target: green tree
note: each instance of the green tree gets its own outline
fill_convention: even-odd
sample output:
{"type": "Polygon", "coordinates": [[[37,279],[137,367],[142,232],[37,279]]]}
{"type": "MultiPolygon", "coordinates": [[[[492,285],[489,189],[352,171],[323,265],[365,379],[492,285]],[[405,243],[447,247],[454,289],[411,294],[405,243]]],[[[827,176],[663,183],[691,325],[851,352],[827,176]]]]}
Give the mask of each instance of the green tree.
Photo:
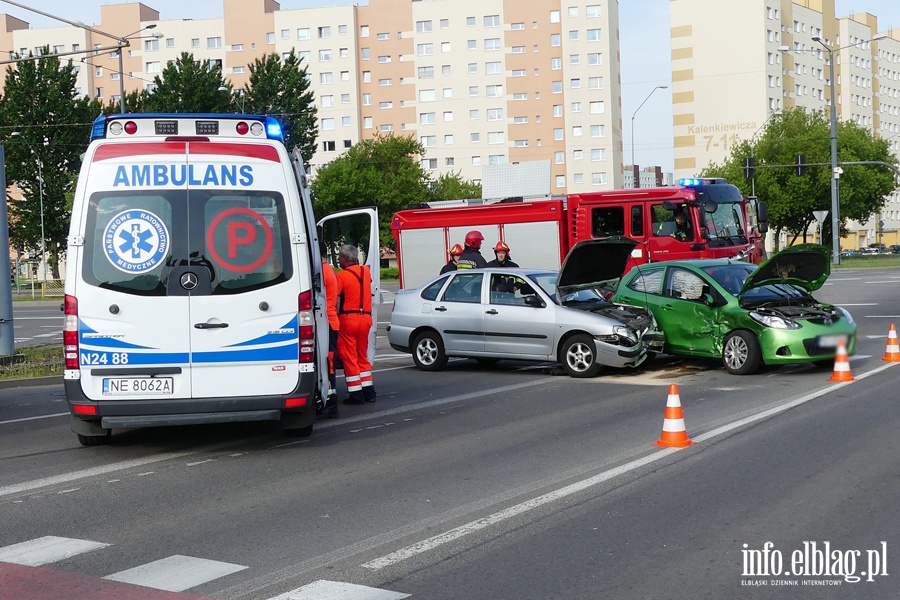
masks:
{"type": "Polygon", "coordinates": [[[429,199],[428,176],[417,161],[424,153],[424,148],[411,137],[399,137],[388,135],[362,141],[356,144],[343,155],[319,169],[312,183],[315,211],[320,217],[340,210],[368,206],[377,206],[379,213],[382,246],[394,247],[390,226],[394,212],[406,208],[409,204],[425,202],[429,199]]]}
{"type": "Polygon", "coordinates": [[[178,59],[169,62],[160,74],[154,77],[154,91],[133,97],[126,96],[126,108],[130,105],[145,112],[190,113],[206,113],[229,112],[230,97],[218,89],[227,85],[222,76],[221,66],[211,64],[207,61],[197,61],[191,53],[182,52],[178,59]]]}
{"type": "Polygon", "coordinates": [[[7,184],[15,183],[24,195],[22,201],[9,201],[9,230],[11,244],[38,251],[41,247],[42,221],[48,262],[54,278],[58,278],[60,254],[65,246],[71,211],[71,199],[80,165],[80,156],[88,144],[92,120],[102,111],[101,103],[76,94],[77,75],[71,61],[63,64],[44,47],[45,59],[20,62],[8,68],[3,94],[0,98],[0,122],[5,153],[7,184]],[[44,178],[41,188],[39,174],[44,178]]]}
{"type": "MultiPolygon", "coordinates": [[[[723,177],[735,184],[747,195],[751,190],[751,182],[744,178],[741,169],[743,159],[752,155],[755,161],[755,192],[760,199],[767,202],[769,223],[777,237],[784,230],[806,239],[806,230],[814,222],[813,210],[831,210],[830,121],[820,112],[795,107],[771,119],[755,137],[755,145],[746,140],[737,145],[723,164],[710,164],[701,175],[723,177]],[[806,175],[799,177],[795,166],[798,155],[804,155],[806,163],[816,164],[808,167],[806,175]]],[[[887,196],[895,188],[893,171],[888,167],[876,165],[845,165],[839,181],[841,229],[843,234],[847,220],[853,219],[864,223],[883,207],[887,196]]],[[[838,122],[838,154],[840,162],[877,161],[897,165],[897,159],[890,154],[888,143],[854,122],[838,122]]],[[[830,246],[831,234],[831,218],[823,226],[823,240],[830,246]]]]}
{"type": "Polygon", "coordinates": [[[459,172],[443,173],[430,185],[429,201],[438,201],[464,199],[472,199],[481,198],[482,190],[481,185],[468,180],[463,179],[459,172]]]}
{"type": "Polygon", "coordinates": [[[276,53],[269,54],[257,59],[249,66],[250,72],[249,83],[235,99],[231,112],[238,110],[249,113],[274,116],[281,123],[286,147],[291,152],[295,146],[299,148],[305,164],[310,161],[316,149],[318,131],[317,124],[317,110],[307,74],[307,66],[302,64],[302,60],[293,48],[285,58],[276,53]]]}

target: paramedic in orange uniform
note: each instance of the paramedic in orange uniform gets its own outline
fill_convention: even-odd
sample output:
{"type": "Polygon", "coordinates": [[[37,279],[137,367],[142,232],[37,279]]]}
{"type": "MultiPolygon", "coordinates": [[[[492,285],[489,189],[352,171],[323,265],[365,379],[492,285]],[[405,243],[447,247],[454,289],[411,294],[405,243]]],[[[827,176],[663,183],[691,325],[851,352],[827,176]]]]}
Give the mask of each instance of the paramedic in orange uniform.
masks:
{"type": "Polygon", "coordinates": [[[338,343],[338,354],[343,364],[343,369],[349,394],[348,398],[344,400],[344,404],[359,404],[376,401],[376,393],[372,379],[371,367],[368,356],[369,334],[372,326],[371,275],[367,266],[359,264],[357,247],[350,245],[345,245],[341,247],[338,259],[341,270],[336,276],[338,284],[337,288],[340,301],[338,313],[340,324],[338,343]]]}
{"type": "Polygon", "coordinates": [[[338,294],[336,274],[327,257],[327,250],[324,243],[320,243],[320,248],[324,285],[326,293],[327,316],[329,327],[329,350],[328,354],[329,386],[327,396],[321,408],[317,413],[321,418],[338,418],[338,411],[336,377],[334,363],[334,355],[336,351],[338,339],[338,333],[340,326],[337,310],[337,298],[338,294]]]}

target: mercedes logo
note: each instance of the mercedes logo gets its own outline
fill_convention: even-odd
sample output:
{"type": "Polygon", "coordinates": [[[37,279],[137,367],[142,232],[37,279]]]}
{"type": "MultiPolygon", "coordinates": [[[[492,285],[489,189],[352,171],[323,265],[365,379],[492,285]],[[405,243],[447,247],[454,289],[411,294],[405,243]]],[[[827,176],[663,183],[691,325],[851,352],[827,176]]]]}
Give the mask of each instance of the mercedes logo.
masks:
{"type": "Polygon", "coordinates": [[[181,285],[184,289],[189,291],[194,289],[198,286],[199,282],[198,278],[193,272],[188,272],[183,274],[180,280],[181,285]]]}

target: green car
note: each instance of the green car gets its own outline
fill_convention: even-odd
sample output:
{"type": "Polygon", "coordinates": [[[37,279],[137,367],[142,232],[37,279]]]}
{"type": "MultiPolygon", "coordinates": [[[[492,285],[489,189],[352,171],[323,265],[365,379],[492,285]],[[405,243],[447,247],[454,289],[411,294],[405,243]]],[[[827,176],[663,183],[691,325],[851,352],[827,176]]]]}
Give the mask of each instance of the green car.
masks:
{"type": "Polygon", "coordinates": [[[844,342],[848,355],[855,352],[857,327],[848,311],[820,302],[809,294],[822,286],[830,273],[830,251],[822,245],[805,244],[786,248],[759,266],[728,259],[670,261],[635,267],[624,276],[611,300],[615,303],[649,307],[665,337],[664,353],[700,357],[721,357],[725,367],[732,374],[743,375],[755,373],[762,364],[779,365],[834,360],[840,341],[844,342]]]}

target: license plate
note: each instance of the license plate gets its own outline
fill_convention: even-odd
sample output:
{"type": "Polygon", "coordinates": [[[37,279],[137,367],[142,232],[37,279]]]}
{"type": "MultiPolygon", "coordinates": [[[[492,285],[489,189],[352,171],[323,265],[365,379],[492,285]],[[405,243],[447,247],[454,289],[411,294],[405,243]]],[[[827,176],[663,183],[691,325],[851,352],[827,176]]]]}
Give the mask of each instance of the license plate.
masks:
{"type": "Polygon", "coordinates": [[[818,337],[818,343],[819,347],[826,348],[836,348],[842,341],[846,346],[848,343],[847,336],[841,335],[826,335],[818,337]]]}
{"type": "Polygon", "coordinates": [[[169,395],[173,394],[173,377],[159,377],[149,378],[145,377],[143,378],[104,378],[102,385],[102,394],[106,396],[129,395],[169,395]]]}

